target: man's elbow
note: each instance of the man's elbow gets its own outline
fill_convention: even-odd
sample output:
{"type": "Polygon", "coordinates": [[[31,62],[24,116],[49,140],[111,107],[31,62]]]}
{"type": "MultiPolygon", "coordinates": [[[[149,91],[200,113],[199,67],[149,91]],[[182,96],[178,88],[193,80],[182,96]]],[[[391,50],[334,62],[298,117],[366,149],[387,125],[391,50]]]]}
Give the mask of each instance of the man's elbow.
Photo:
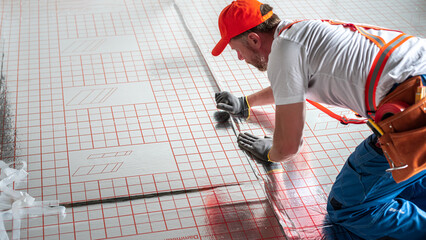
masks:
{"type": "Polygon", "coordinates": [[[276,152],[275,159],[272,160],[275,162],[281,162],[291,160],[295,158],[299,153],[302,147],[303,143],[301,140],[299,144],[289,144],[284,147],[280,147],[276,148],[276,152]]]}

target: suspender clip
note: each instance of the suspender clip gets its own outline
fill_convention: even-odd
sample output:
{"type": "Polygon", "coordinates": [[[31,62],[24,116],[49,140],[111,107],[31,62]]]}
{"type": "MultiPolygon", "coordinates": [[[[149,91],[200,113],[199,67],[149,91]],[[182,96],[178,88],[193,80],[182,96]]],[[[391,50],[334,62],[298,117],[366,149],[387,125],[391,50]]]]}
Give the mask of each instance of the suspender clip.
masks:
{"type": "Polygon", "coordinates": [[[374,120],[375,115],[376,111],[367,111],[367,115],[369,118],[374,120]]]}
{"type": "Polygon", "coordinates": [[[342,116],[341,120],[340,118],[340,123],[344,125],[348,125],[349,121],[350,120],[345,117],[347,116],[342,116]]]}

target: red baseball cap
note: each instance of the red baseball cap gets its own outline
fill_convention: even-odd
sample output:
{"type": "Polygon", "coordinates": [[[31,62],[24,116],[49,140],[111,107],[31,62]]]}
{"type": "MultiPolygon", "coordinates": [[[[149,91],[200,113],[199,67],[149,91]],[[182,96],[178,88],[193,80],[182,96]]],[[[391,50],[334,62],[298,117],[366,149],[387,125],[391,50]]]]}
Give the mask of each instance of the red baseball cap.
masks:
{"type": "Polygon", "coordinates": [[[255,0],[239,0],[231,2],[231,4],[224,8],[220,14],[218,21],[219,31],[220,29],[221,38],[212,51],[212,55],[217,56],[221,54],[229,42],[231,38],[232,38],[262,23],[268,19],[273,15],[272,11],[263,16],[260,11],[260,6],[263,4],[255,0]]]}

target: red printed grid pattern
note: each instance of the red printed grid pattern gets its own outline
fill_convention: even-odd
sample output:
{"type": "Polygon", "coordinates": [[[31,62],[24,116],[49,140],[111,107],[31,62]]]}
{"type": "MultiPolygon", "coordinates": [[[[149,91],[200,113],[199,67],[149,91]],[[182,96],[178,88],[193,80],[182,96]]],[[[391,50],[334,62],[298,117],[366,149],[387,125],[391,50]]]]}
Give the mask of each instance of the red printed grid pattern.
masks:
{"type": "MultiPolygon", "coordinates": [[[[199,237],[215,236],[235,239],[256,236],[260,238],[274,238],[281,235],[271,208],[264,201],[265,197],[253,174],[244,154],[238,150],[232,129],[216,129],[210,117],[215,109],[212,94],[218,90],[208,69],[212,71],[222,87],[235,93],[246,94],[267,86],[266,76],[237,61],[236,57],[227,53],[215,59],[206,56],[208,65],[202,60],[173,8],[173,1],[134,1],[118,4],[107,0],[100,9],[95,1],[81,2],[85,7],[76,8],[74,3],[49,1],[41,3],[3,1],[0,20],[1,36],[5,41],[7,84],[16,138],[15,158],[27,161],[30,175],[24,189],[38,200],[57,199],[68,203],[172,191],[223,185],[227,196],[224,201],[211,201],[213,207],[204,202],[208,197],[201,194],[193,198],[188,194],[118,203],[107,203],[69,209],[69,215],[64,221],[55,216],[33,217],[23,218],[23,239],[57,239],[80,238],[91,239],[138,235],[151,236],[164,236],[173,229],[193,229],[199,237]],[[86,182],[70,182],[68,151],[74,151],[149,143],[170,142],[179,171],[159,174],[152,174],[86,182]],[[83,107],[69,111],[63,97],[66,88],[113,84],[125,84],[131,82],[149,82],[155,96],[155,102],[103,107],[83,107]],[[103,37],[136,35],[139,50],[135,51],[93,53],[76,56],[61,55],[60,43],[65,40],[103,37]],[[212,215],[221,217],[206,219],[206,212],[200,208],[213,208],[212,215]],[[274,230],[267,234],[262,229],[265,219],[274,230]],[[228,184],[239,184],[247,188],[236,189],[228,184]],[[246,192],[255,192],[249,197],[237,197],[246,192]],[[189,198],[194,203],[188,207],[185,203],[189,198]],[[248,209],[259,214],[245,214],[248,209]],[[182,215],[178,203],[184,204],[182,215]],[[254,224],[248,228],[241,222],[254,224]],[[136,211],[146,208],[144,213],[136,211]]],[[[279,188],[266,188],[272,197],[274,191],[291,196],[285,202],[295,204],[285,208],[302,233],[305,227],[316,226],[323,212],[310,210],[323,207],[323,193],[327,193],[336,174],[353,147],[369,133],[365,129],[341,128],[331,120],[318,123],[307,123],[305,138],[307,144],[298,160],[285,167],[287,173],[273,183],[279,188]],[[302,186],[298,192],[295,186],[302,186]]],[[[333,15],[372,23],[401,24],[409,31],[423,35],[425,31],[420,16],[411,14],[411,20],[400,14],[402,9],[408,10],[408,5],[422,8],[416,0],[405,3],[389,3],[385,6],[393,14],[373,19],[366,13],[365,5],[377,17],[377,3],[348,1],[340,3],[333,15]],[[347,15],[345,6],[358,6],[347,15]]],[[[201,1],[196,7],[199,21],[191,22],[191,31],[206,33],[197,35],[197,43],[205,57],[219,36],[216,28],[217,16],[226,2],[201,1]]],[[[287,15],[296,18],[330,17],[330,7],[325,2],[289,2],[292,7],[284,10],[287,15]]],[[[257,111],[252,121],[241,127],[259,134],[270,133],[273,128],[273,108],[265,107],[257,111]]],[[[272,2],[279,13],[281,3],[272,2]]],[[[213,199],[222,194],[215,190],[213,199]]],[[[92,41],[93,47],[103,41],[92,41]]],[[[263,180],[268,183],[268,176],[263,175],[263,180]]],[[[257,165],[257,171],[262,174],[261,168],[257,165]]],[[[177,1],[181,8],[183,1],[177,1]]]]}

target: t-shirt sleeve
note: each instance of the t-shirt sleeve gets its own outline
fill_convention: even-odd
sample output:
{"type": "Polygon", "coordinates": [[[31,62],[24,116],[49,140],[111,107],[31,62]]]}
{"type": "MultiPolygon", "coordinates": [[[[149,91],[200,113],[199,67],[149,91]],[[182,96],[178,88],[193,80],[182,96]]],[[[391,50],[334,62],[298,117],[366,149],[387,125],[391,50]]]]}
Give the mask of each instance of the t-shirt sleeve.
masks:
{"type": "Polygon", "coordinates": [[[306,54],[304,47],[302,45],[286,39],[278,38],[274,40],[271,48],[271,52],[269,56],[268,65],[268,78],[271,84],[276,105],[282,105],[296,103],[305,101],[305,93],[307,88],[308,76],[306,54]]]}

